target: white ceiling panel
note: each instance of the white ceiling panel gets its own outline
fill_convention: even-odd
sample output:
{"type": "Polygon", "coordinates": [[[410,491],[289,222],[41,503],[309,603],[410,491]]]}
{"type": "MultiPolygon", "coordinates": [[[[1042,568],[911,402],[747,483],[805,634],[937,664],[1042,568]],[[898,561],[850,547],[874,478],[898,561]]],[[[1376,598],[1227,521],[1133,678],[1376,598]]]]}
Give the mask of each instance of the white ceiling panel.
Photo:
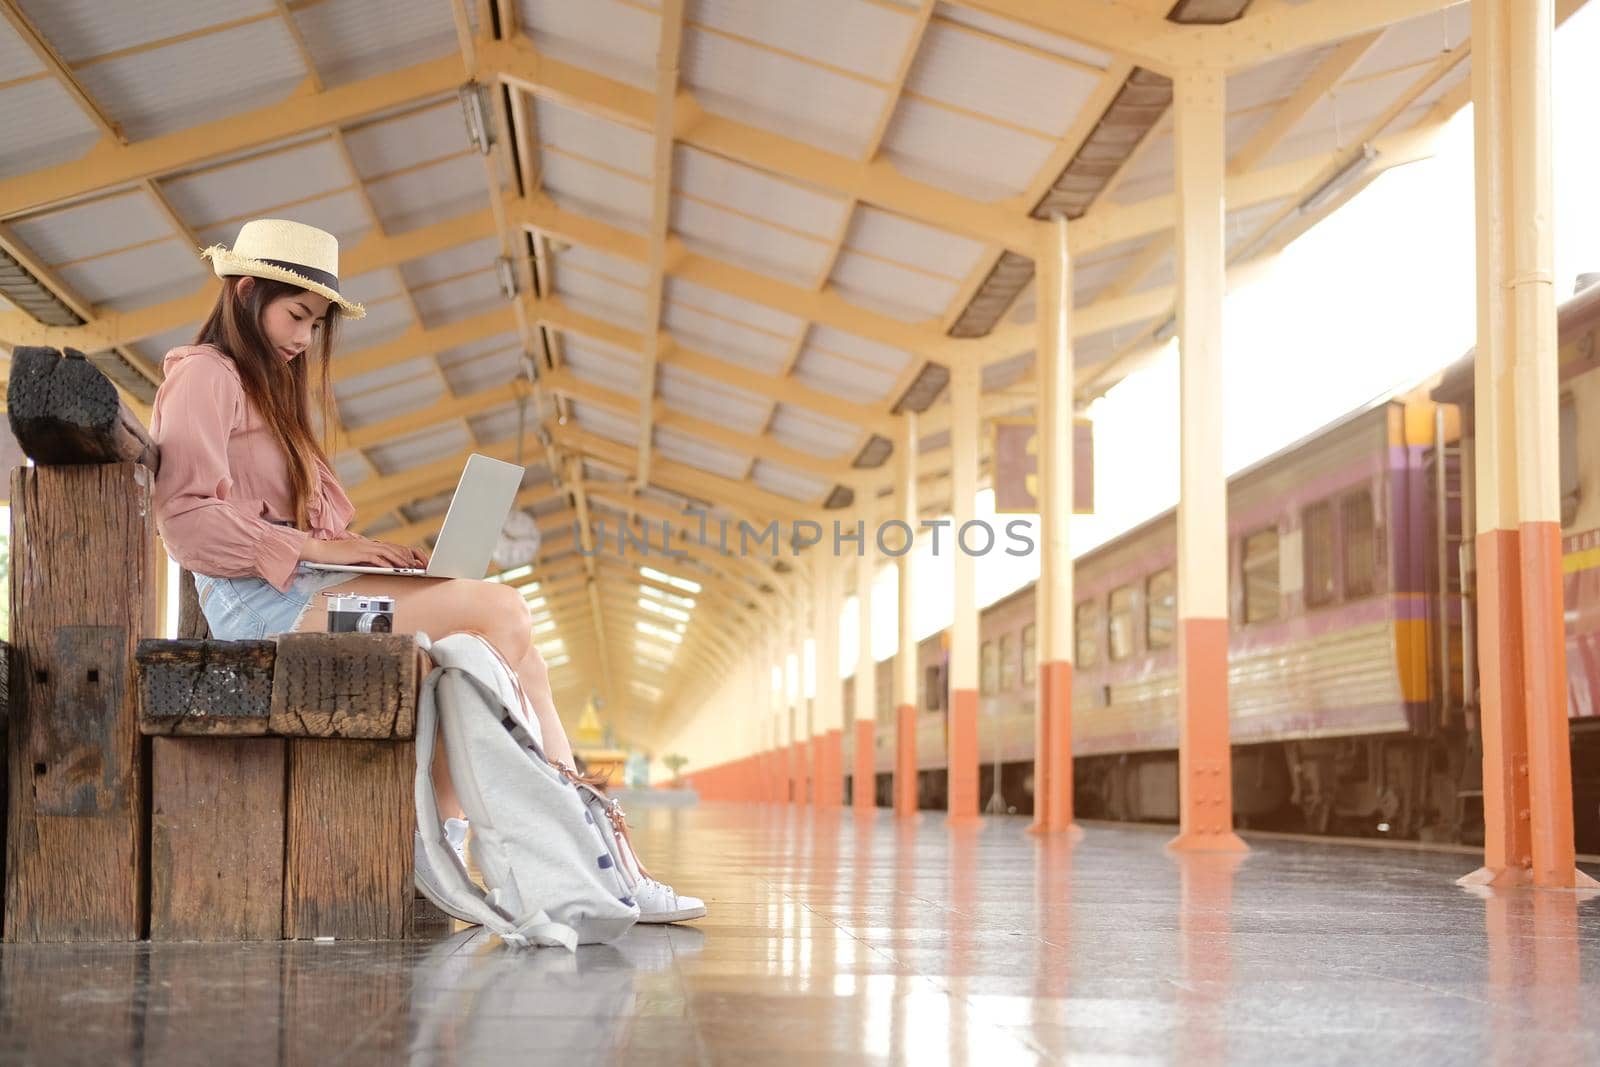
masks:
{"type": "Polygon", "coordinates": [[[612,323],[634,329],[643,329],[648,306],[648,298],[644,291],[627,286],[603,276],[580,270],[559,270],[555,272],[554,292],[576,310],[612,323]]]}
{"type": "Polygon", "coordinates": [[[765,427],[771,404],[766,398],[666,364],[658,368],[658,393],[670,408],[695,417],[716,422],[742,433],[757,434],[765,427]]]}
{"type": "MultiPolygon", "coordinates": [[[[324,85],[333,86],[370,77],[455,53],[458,46],[450,5],[433,0],[383,0],[380,18],[369,0],[320,0],[293,13],[324,85]]],[[[475,15],[475,4],[467,7],[475,15]]]]}
{"type": "Polygon", "coordinates": [[[62,280],[90,302],[112,311],[126,311],[156,303],[166,298],[191,293],[211,274],[193,249],[179,238],[171,239],[58,268],[62,280]]]}
{"type": "Polygon", "coordinates": [[[808,410],[780,403],[774,412],[770,431],[773,437],[785,446],[821,457],[834,458],[842,456],[851,451],[862,430],[852,424],[807,411],[808,410]]]}
{"type": "MultiPolygon", "coordinates": [[[[247,217],[280,217],[318,227],[335,235],[347,250],[371,230],[371,221],[359,192],[353,188],[316,199],[297,203],[290,207],[279,210],[269,208],[258,212],[249,213],[247,217]]],[[[245,219],[236,219],[196,229],[196,236],[205,244],[221,243],[231,247],[245,219]]]]}
{"type": "Polygon", "coordinates": [[[854,215],[845,243],[847,248],[868,253],[958,281],[967,277],[975,268],[987,249],[983,243],[875,208],[863,205],[854,215]]]}
{"type": "Polygon", "coordinates": [[[224,220],[242,220],[272,207],[304,200],[351,186],[356,181],[331,139],[321,137],[284,150],[276,150],[162,181],[162,190],[179,215],[197,230],[224,220]]]}
{"type": "Polygon", "coordinates": [[[167,353],[176,348],[192,345],[199,330],[200,323],[196,321],[139,341],[131,346],[135,353],[146,360],[153,366],[160,368],[167,353]]]}
{"type": "Polygon", "coordinates": [[[745,215],[766,219],[777,225],[831,241],[844,224],[850,201],[823,194],[806,187],[692,148],[679,147],[675,153],[673,178],[676,189],[700,199],[745,215]]]}
{"type": "Polygon", "coordinates": [[[569,409],[581,428],[613,441],[632,445],[637,443],[639,431],[636,419],[593,404],[574,401],[569,409]]]}
{"type": "Polygon", "coordinates": [[[767,275],[799,284],[809,284],[825,266],[831,251],[831,243],[827,238],[804,236],[704,203],[677,197],[673,209],[673,229],[690,249],[730,262],[745,266],[767,275]]]}
{"type": "Polygon", "coordinates": [[[960,283],[875,258],[846,252],[836,262],[831,276],[834,286],[844,298],[857,305],[905,322],[916,322],[939,315],[953,302],[961,287],[960,283]]]}
{"type": "Polygon", "coordinates": [[[782,367],[793,344],[793,339],[774,335],[741,323],[714,315],[676,300],[669,300],[663,306],[663,324],[672,335],[688,348],[773,374],[782,367]]]}
{"type": "Polygon", "coordinates": [[[916,24],[913,11],[898,12],[858,0],[809,0],[804,4],[776,4],[755,0],[692,0],[687,9],[687,20],[881,81],[893,79],[916,24]]]}
{"type": "Polygon", "coordinates": [[[1389,27],[1350,72],[1349,78],[1358,80],[1387,72],[1434,61],[1444,53],[1454,49],[1467,40],[1471,32],[1471,9],[1469,4],[1463,3],[1434,12],[1389,27]]]}
{"type": "Polygon", "coordinates": [[[990,201],[1022,193],[1038,173],[1055,145],[1052,141],[910,99],[902,99],[882,144],[885,155],[909,176],[967,196],[990,201]]]}
{"type": "Polygon", "coordinates": [[[347,428],[353,429],[426,408],[444,397],[444,387],[440,379],[430,368],[421,374],[385,387],[362,392],[339,402],[338,407],[341,420],[347,428]]]}
{"type": "Polygon", "coordinates": [[[821,324],[813,327],[807,341],[807,349],[826,350],[852,360],[867,368],[883,370],[896,375],[912,361],[912,355],[905,351],[821,324]]]}
{"type": "Polygon", "coordinates": [[[392,442],[369,449],[367,453],[379,472],[387,476],[407,469],[454,456],[471,448],[472,444],[465,425],[459,421],[409,435],[392,442]]]}
{"type": "Polygon", "coordinates": [[[508,384],[521,376],[521,345],[515,335],[511,335],[513,344],[483,351],[471,356],[462,356],[460,348],[439,356],[447,383],[454,394],[465,395],[508,384]]]}
{"type": "Polygon", "coordinates": [[[336,382],[334,386],[335,397],[341,402],[380,390],[430,377],[436,379],[434,363],[428,356],[408,360],[336,382]]]}
{"type": "Polygon", "coordinates": [[[491,269],[424,286],[413,287],[413,298],[426,326],[432,328],[446,324],[505,305],[506,299],[500,288],[496,273],[491,269]]]}
{"type": "Polygon", "coordinates": [[[16,221],[12,226],[17,236],[46,264],[55,265],[174,235],[173,229],[151,199],[141,189],[126,192],[16,221]]]}
{"type": "Polygon", "coordinates": [[[636,397],[639,392],[641,369],[638,360],[609,347],[570,336],[563,346],[563,354],[567,364],[578,378],[630,397],[636,397]]]}
{"type": "Polygon", "coordinates": [[[12,32],[0,32],[0,82],[13,82],[32,75],[46,77],[45,68],[33,51],[20,35],[12,32]]]}
{"type": "Polygon", "coordinates": [[[651,213],[651,194],[649,182],[635,179],[573,157],[548,151],[540,151],[541,175],[544,188],[560,206],[589,217],[611,222],[636,231],[647,229],[651,213]]]}
{"type": "Polygon", "coordinates": [[[76,105],[71,96],[52,79],[45,78],[22,83],[0,91],[0,130],[5,130],[5,150],[0,153],[0,177],[8,177],[71,161],[78,158],[102,139],[101,131],[76,105]]]}
{"type": "Polygon", "coordinates": [[[201,5],[182,0],[144,0],[137,4],[106,4],[98,0],[21,0],[20,5],[32,23],[66,62],[75,63],[101,55],[204,30],[210,27],[259,15],[273,14],[272,0],[211,0],[201,5]]]}
{"type": "Polygon", "coordinates": [[[907,82],[908,90],[957,107],[987,115],[1053,137],[1064,136],[1100,82],[1100,74],[990,37],[979,36],[948,24],[930,24],[907,82]]]}
{"type": "Polygon", "coordinates": [[[1369,122],[1390,105],[1398,95],[1415,84],[1422,75],[1418,71],[1404,70],[1353,84],[1343,84],[1333,93],[1325,96],[1304,115],[1262,161],[1261,166],[1268,167],[1342,149],[1355,147],[1369,122]]]}
{"type": "Polygon", "coordinates": [[[352,160],[361,176],[367,178],[388,174],[425,162],[459,154],[471,148],[458,101],[452,96],[444,100],[398,116],[393,116],[348,130],[344,137],[352,160]]]}
{"type": "Polygon", "coordinates": [[[517,23],[540,50],[561,61],[588,68],[642,88],[654,88],[655,62],[661,22],[656,14],[617,0],[586,0],[582,3],[572,3],[568,0],[516,0],[517,23]]]}
{"type": "MultiPolygon", "coordinates": [[[[518,438],[520,417],[517,403],[511,403],[498,406],[468,420],[473,433],[479,442],[485,445],[518,438]]],[[[530,401],[527,410],[525,423],[524,460],[542,452],[536,434],[539,419],[530,401]]]]}
{"type": "Polygon", "coordinates": [[[681,62],[683,84],[695,91],[701,105],[709,111],[853,157],[859,155],[871,137],[889,97],[883,88],[797,60],[720,36],[688,28],[684,34],[681,62]]]}
{"type": "Polygon", "coordinates": [[[1229,76],[1226,83],[1226,107],[1231,114],[1281,101],[1293,93],[1328,55],[1332,48],[1317,48],[1304,50],[1274,59],[1229,76]]]}
{"type": "Polygon", "coordinates": [[[804,320],[796,316],[678,278],[667,278],[665,290],[666,299],[770,333],[787,338],[794,338],[806,325],[804,320]]]}
{"type": "Polygon", "coordinates": [[[368,194],[385,228],[391,232],[402,232],[486,207],[487,194],[481,158],[472,152],[367,184],[368,194]]]}
{"type": "Polygon", "coordinates": [[[650,282],[650,270],[647,263],[613,256],[586,246],[573,245],[553,254],[554,275],[558,283],[562,273],[568,269],[599,276],[632,289],[641,290],[650,282]]]}
{"type": "Polygon", "coordinates": [[[143,140],[276,103],[296,89],[309,73],[289,32],[282,20],[271,19],[78,68],[74,73],[90,95],[130,140],[143,140]]]}
{"type": "Polygon", "coordinates": [[[935,25],[949,22],[1030,46],[1090,66],[1103,69],[1110,65],[1112,58],[1106,53],[1070,39],[1002,17],[940,1],[936,6],[935,25]]]}
{"type": "Polygon", "coordinates": [[[339,338],[336,352],[347,352],[389,340],[415,325],[415,318],[409,305],[400,297],[390,297],[364,304],[367,313],[362,319],[341,319],[338,328],[339,338]]]}
{"type": "Polygon", "coordinates": [[[750,457],[670,428],[658,428],[655,432],[655,450],[663,459],[688,465],[726,478],[742,479],[750,464],[750,457]]]}
{"type": "Polygon", "coordinates": [[[494,238],[487,238],[458,246],[401,265],[400,272],[408,285],[420,287],[477,271],[492,270],[499,255],[498,241],[494,238]]]}
{"type": "Polygon", "coordinates": [[[757,460],[752,473],[752,479],[760,488],[799,501],[817,503],[832,488],[832,484],[765,460],[757,460]]]}
{"type": "Polygon", "coordinates": [[[653,133],[614,122],[535,96],[532,100],[535,127],[540,141],[572,154],[648,179],[653,171],[653,133]]]}

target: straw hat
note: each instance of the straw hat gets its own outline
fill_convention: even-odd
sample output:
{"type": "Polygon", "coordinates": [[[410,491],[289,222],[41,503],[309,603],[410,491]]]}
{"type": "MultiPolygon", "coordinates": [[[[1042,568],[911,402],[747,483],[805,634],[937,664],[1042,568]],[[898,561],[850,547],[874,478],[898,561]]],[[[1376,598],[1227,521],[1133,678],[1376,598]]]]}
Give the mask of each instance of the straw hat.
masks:
{"type": "Polygon", "coordinates": [[[325,297],[339,308],[344,317],[360,319],[366,314],[364,308],[343,298],[339,292],[338,267],[338,241],[333,235],[315,227],[287,220],[257,219],[246,223],[241,229],[232,250],[218,244],[202,250],[202,258],[210,258],[217,277],[250,276],[288,283],[325,297]]]}

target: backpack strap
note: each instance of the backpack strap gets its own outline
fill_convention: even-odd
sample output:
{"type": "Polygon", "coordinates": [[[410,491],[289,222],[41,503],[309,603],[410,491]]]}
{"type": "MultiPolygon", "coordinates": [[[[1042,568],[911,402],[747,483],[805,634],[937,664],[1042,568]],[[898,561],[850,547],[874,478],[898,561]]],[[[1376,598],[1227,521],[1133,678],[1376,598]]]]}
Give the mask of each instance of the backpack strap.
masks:
{"type": "MultiPolygon", "coordinates": [[[[438,731],[437,687],[445,668],[436,666],[424,682],[418,706],[415,735],[416,761],[414,793],[417,821],[416,848],[434,877],[417,877],[418,887],[446,912],[464,921],[480,924],[511,946],[558,945],[575,951],[578,939],[577,930],[553,921],[542,908],[522,918],[512,917],[497,905],[498,893],[485,894],[469,878],[453,848],[446,843],[432,778],[432,766],[438,731]]],[[[425,650],[429,647],[424,636],[419,635],[419,643],[425,650]]]]}

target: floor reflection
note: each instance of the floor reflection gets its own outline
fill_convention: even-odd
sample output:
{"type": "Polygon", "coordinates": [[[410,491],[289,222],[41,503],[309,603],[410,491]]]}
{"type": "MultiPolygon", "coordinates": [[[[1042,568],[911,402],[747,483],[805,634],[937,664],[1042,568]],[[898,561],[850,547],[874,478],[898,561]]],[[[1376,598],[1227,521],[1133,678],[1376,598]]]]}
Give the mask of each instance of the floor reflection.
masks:
{"type": "Polygon", "coordinates": [[[1166,830],[1092,827],[1080,842],[1028,835],[1020,818],[953,830],[932,813],[908,820],[769,804],[641,814],[635,837],[657,873],[709,902],[712,914],[692,928],[637,928],[613,946],[515,952],[474,931],[410,943],[10,946],[0,947],[0,1063],[520,1064],[568,1058],[586,1064],[904,1063],[922,1065],[1097,1061],[1205,1064],[1600,1062],[1600,901],[1581,894],[1524,890],[1467,893],[1453,886],[1459,856],[1261,841],[1247,858],[1169,855],[1166,830]]]}

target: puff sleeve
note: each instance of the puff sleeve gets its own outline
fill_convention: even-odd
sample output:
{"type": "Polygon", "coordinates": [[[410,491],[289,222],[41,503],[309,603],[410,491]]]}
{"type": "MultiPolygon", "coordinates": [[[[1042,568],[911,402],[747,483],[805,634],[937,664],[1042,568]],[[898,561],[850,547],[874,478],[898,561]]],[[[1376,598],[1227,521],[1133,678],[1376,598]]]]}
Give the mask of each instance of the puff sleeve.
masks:
{"type": "Polygon", "coordinates": [[[216,577],[262,577],[281,591],[287,588],[309,533],[272,523],[237,506],[230,498],[234,483],[229,470],[228,445],[231,432],[242,423],[246,403],[241,383],[222,357],[201,355],[181,360],[171,367],[156,399],[155,437],[162,454],[154,492],[157,525],[170,554],[188,569],[216,577]]]}

